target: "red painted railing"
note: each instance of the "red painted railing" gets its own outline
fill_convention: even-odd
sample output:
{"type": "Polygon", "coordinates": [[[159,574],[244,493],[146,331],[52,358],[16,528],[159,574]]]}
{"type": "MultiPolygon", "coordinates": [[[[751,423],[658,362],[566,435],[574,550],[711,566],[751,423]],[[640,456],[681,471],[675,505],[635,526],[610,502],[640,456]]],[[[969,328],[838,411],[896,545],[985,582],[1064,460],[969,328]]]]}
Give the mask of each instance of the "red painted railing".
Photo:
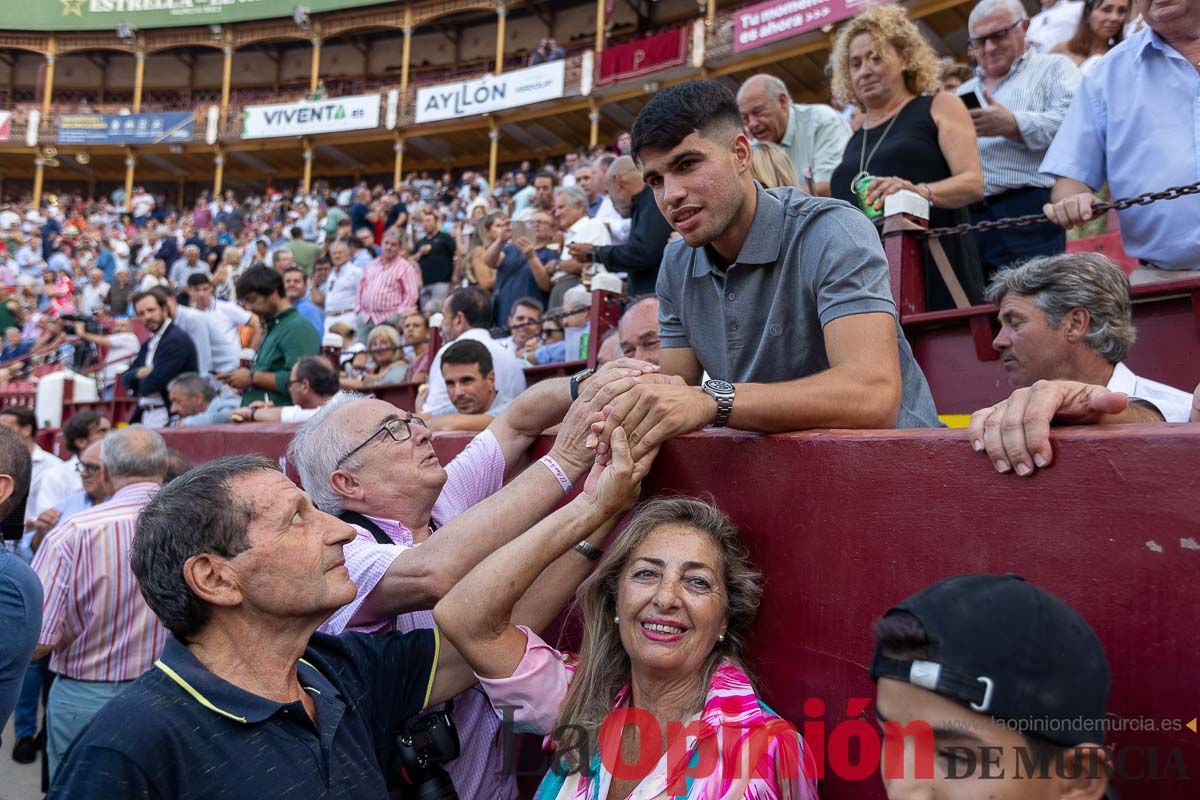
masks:
{"type": "MultiPolygon", "coordinates": [[[[924,270],[919,228],[909,227],[893,216],[885,227],[884,246],[891,270],[893,294],[900,309],[903,329],[930,385],[939,413],[967,414],[1005,399],[1012,391],[991,343],[998,331],[996,306],[984,305],[963,309],[929,312],[925,310],[924,270]]],[[[1200,381],[1200,277],[1191,277],[1131,287],[1137,340],[1125,362],[1133,371],[1148,378],[1190,390],[1200,381]]],[[[1108,235],[1095,241],[1086,239],[1071,242],[1070,252],[1101,251],[1129,269],[1129,260],[1108,235]]],[[[914,226],[918,221],[905,217],[914,226]]]]}
{"type": "MultiPolygon", "coordinates": [[[[1200,616],[1194,595],[1195,577],[1200,571],[1200,513],[1186,477],[1200,474],[1200,425],[1062,429],[1052,433],[1055,463],[1028,479],[1000,475],[954,431],[824,431],[768,436],[729,432],[692,434],[667,442],[644,485],[645,494],[710,495],[733,518],[765,578],[765,595],[750,641],[749,658],[769,704],[797,725],[823,721],[826,736],[845,719],[852,698],[873,698],[868,672],[872,649],[870,625],[887,608],[926,584],[962,572],[1020,573],[1072,604],[1095,629],[1104,644],[1112,670],[1110,717],[1118,726],[1131,720],[1154,719],[1155,730],[1126,729],[1109,737],[1135,779],[1117,778],[1119,796],[1136,800],[1194,800],[1200,774],[1200,736],[1183,726],[1197,714],[1194,677],[1200,670],[1200,651],[1195,642],[1200,616]],[[813,717],[804,712],[807,698],[820,698],[826,711],[813,717]]],[[[255,425],[166,431],[167,442],[197,462],[244,451],[281,458],[294,427],[255,425]]],[[[824,800],[881,800],[884,796],[877,769],[859,781],[831,775],[820,786],[824,800]]],[[[471,437],[439,433],[434,446],[445,464],[471,437]]],[[[544,453],[552,439],[543,436],[530,457],[544,453]]]]}

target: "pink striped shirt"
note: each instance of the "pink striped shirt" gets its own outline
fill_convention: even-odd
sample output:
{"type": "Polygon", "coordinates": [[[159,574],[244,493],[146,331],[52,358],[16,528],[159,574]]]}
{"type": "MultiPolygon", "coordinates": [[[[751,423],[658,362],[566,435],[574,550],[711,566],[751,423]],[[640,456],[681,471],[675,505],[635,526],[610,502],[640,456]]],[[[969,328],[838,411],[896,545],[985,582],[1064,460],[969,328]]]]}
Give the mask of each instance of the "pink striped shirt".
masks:
{"type": "Polygon", "coordinates": [[[356,310],[368,321],[378,324],[400,311],[419,304],[418,267],[401,255],[388,263],[379,258],[374,259],[368,266],[356,292],[356,310]]]}
{"type": "MultiPolygon", "coordinates": [[[[514,777],[505,774],[500,722],[484,694],[472,688],[454,698],[453,718],[461,734],[462,752],[447,768],[460,797],[505,800],[517,796],[514,777]]],[[[355,525],[357,539],[343,548],[347,568],[358,589],[356,600],[341,609],[320,627],[322,632],[336,634],[348,630],[367,633],[379,633],[395,630],[404,632],[435,627],[432,611],[418,611],[360,626],[347,626],[364,599],[377,584],[397,556],[414,545],[411,531],[396,520],[370,517],[395,544],[379,544],[368,531],[355,525]]],[[[493,433],[485,430],[473,439],[464,450],[446,466],[447,480],[430,516],[434,522],[443,525],[502,487],[506,466],[504,455],[493,433]]]]}
{"type": "Polygon", "coordinates": [[[68,518],[47,536],[32,562],[44,588],[43,622],[38,644],[53,647],[50,666],[54,672],[78,680],[114,682],[135,679],[152,666],[165,644],[167,632],[142,598],[130,565],[131,548],[139,512],[146,506],[161,486],[142,481],[120,488],[110,500],[68,518]]]}

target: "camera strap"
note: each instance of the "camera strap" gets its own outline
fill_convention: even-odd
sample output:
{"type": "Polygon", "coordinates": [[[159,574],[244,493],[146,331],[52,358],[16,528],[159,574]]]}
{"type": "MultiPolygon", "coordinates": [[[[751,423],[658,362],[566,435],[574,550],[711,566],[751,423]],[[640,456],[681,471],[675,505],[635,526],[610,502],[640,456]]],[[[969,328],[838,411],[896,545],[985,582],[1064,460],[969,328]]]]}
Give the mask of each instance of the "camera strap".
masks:
{"type": "Polygon", "coordinates": [[[374,521],[363,515],[353,511],[343,510],[338,516],[338,518],[350,524],[359,526],[371,533],[372,535],[379,544],[390,545],[395,544],[379,526],[374,521]]]}
{"type": "MultiPolygon", "coordinates": [[[[337,517],[350,524],[359,526],[371,533],[374,538],[379,544],[390,545],[396,545],[389,536],[372,520],[366,516],[350,510],[343,510],[337,517]]],[[[429,524],[430,532],[435,532],[439,526],[431,519],[429,524]]]]}

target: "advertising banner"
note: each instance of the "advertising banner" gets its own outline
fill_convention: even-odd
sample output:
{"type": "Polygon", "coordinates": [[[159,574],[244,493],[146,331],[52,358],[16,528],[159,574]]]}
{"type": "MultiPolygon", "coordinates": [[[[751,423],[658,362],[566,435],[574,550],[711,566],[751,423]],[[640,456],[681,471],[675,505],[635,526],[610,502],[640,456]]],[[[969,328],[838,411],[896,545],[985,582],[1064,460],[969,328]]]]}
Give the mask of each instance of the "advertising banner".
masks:
{"type": "Polygon", "coordinates": [[[193,139],[193,112],[170,112],[121,115],[109,114],[60,114],[57,118],[57,143],[62,144],[151,144],[189,142],[193,139]]]}
{"type": "Polygon", "coordinates": [[[390,0],[305,0],[301,3],[294,0],[3,0],[0,4],[0,29],[51,31],[56,30],[115,30],[117,24],[122,22],[139,29],[194,25],[208,25],[293,16],[294,11],[299,4],[312,13],[379,4],[390,0]]]}
{"type": "Polygon", "coordinates": [[[256,106],[248,106],[243,109],[243,139],[306,135],[378,128],[380,112],[380,94],[328,98],[320,100],[256,106]]]}
{"type": "Polygon", "coordinates": [[[0,142],[8,141],[10,138],[12,122],[12,117],[11,112],[0,111],[0,142]]]}
{"type": "Polygon", "coordinates": [[[686,57],[686,28],[680,28],[617,45],[607,46],[602,52],[597,85],[633,78],[670,67],[682,65],[686,57]]]}
{"type": "Polygon", "coordinates": [[[841,21],[866,10],[866,0],[769,0],[764,2],[748,6],[736,11],[733,46],[734,52],[742,52],[754,47],[774,42],[841,21]]]}
{"type": "Polygon", "coordinates": [[[559,98],[564,95],[565,75],[565,60],[555,61],[497,75],[489,74],[480,78],[419,88],[416,103],[416,123],[422,123],[457,118],[517,107],[559,98]]]}

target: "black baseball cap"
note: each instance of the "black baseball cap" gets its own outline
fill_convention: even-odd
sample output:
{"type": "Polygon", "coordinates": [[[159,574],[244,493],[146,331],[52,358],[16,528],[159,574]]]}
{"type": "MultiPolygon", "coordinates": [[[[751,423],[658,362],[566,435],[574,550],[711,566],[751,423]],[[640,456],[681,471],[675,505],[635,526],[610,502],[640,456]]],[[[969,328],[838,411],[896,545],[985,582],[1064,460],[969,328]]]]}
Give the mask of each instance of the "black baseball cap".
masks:
{"type": "Polygon", "coordinates": [[[1104,741],[1110,673],[1101,642],[1083,618],[1065,602],[1017,575],[970,574],[949,578],[919,591],[889,610],[884,616],[901,613],[913,616],[924,628],[929,642],[927,658],[906,660],[887,657],[877,643],[871,676],[874,681],[886,676],[932,691],[979,713],[987,714],[1023,733],[1064,747],[1104,741]]]}

